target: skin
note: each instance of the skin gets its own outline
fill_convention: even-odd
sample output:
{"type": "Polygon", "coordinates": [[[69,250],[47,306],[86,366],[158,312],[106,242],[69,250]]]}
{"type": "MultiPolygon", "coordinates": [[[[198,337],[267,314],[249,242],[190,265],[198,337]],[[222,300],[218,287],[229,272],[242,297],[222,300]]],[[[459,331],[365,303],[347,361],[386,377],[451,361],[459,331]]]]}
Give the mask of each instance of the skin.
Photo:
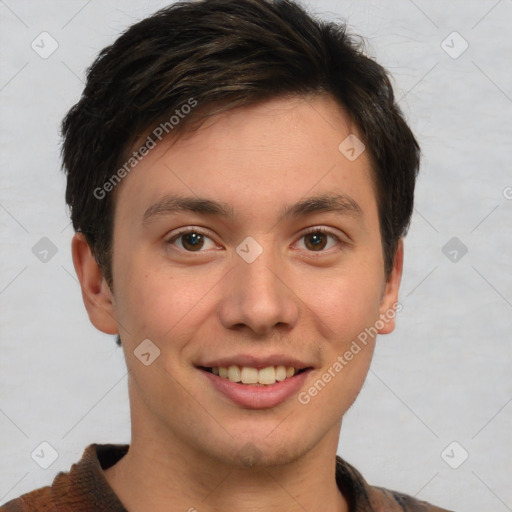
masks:
{"type": "MultiPolygon", "coordinates": [[[[128,369],[132,428],[130,452],[105,473],[107,480],[129,511],[153,510],[244,511],[347,511],[347,503],[335,484],[335,458],[343,415],[355,400],[368,373],[375,342],[374,337],[308,404],[301,404],[295,395],[273,408],[254,409],[238,406],[216,390],[196,365],[201,361],[244,354],[263,356],[270,354],[292,355],[313,368],[300,391],[307,391],[366,328],[371,327],[397,303],[404,248],[400,240],[391,275],[385,275],[377,206],[370,162],[366,152],[351,163],[337,148],[356,129],[339,106],[329,95],[310,98],[277,99],[223,113],[194,132],[173,141],[162,141],[123,181],[116,192],[113,247],[113,292],[109,288],[83,237],[77,233],[72,244],[74,262],[91,322],[102,332],[121,335],[128,369]],[[159,213],[144,223],[144,213],[167,194],[204,198],[225,204],[232,210],[232,218],[187,211],[159,213]],[[361,211],[323,211],[281,218],[282,209],[307,198],[342,193],[358,205],[361,211]],[[160,348],[160,357],[145,367],[134,354],[134,349],[147,338],[160,348]],[[235,250],[247,236],[253,237],[264,251],[253,263],[246,263],[235,250]],[[183,230],[200,230],[206,237],[200,251],[188,251],[190,238],[175,238],[183,230]],[[312,235],[305,236],[308,228],[324,228],[334,235],[316,235],[321,247],[311,245],[312,235]]],[[[395,328],[392,318],[378,332],[385,335],[395,328]]]]}

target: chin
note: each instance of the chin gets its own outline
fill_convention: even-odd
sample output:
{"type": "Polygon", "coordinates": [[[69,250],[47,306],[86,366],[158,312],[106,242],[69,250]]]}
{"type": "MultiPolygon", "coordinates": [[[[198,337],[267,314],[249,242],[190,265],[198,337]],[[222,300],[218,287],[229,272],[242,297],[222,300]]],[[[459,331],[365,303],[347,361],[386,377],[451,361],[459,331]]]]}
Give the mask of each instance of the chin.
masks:
{"type": "Polygon", "coordinates": [[[228,450],[218,451],[219,446],[216,447],[214,457],[220,462],[227,466],[238,468],[263,468],[275,466],[281,466],[293,463],[302,457],[310,448],[306,443],[304,439],[293,441],[288,437],[285,439],[275,439],[272,443],[265,439],[259,440],[254,438],[250,439],[240,440],[236,442],[232,439],[228,450]]]}

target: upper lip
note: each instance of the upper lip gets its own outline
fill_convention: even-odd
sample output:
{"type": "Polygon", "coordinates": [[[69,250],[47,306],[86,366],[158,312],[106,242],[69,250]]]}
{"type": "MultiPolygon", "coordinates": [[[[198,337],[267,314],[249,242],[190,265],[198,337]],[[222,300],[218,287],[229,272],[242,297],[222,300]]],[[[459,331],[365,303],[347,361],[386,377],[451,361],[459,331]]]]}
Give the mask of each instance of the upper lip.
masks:
{"type": "Polygon", "coordinates": [[[269,355],[260,357],[247,354],[240,354],[240,355],[224,357],[205,361],[197,365],[200,367],[213,368],[234,366],[245,367],[251,367],[259,369],[271,366],[291,366],[298,370],[314,366],[294,357],[280,354],[269,355]]]}

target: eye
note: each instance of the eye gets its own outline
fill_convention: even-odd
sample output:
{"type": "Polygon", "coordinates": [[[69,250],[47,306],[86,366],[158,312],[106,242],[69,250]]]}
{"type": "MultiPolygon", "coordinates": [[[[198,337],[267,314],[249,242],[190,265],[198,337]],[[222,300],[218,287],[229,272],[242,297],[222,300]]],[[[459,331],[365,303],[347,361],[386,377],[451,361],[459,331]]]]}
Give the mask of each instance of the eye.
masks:
{"type": "Polygon", "coordinates": [[[198,230],[193,230],[183,231],[171,237],[167,242],[169,245],[173,245],[183,250],[190,252],[202,252],[209,249],[213,249],[219,247],[210,237],[198,230]]]}
{"type": "Polygon", "coordinates": [[[312,230],[302,236],[299,243],[299,248],[303,249],[304,248],[309,251],[320,252],[325,251],[335,246],[340,243],[340,238],[333,233],[323,228],[313,228],[312,230]],[[300,246],[301,242],[303,246],[300,246]]]}

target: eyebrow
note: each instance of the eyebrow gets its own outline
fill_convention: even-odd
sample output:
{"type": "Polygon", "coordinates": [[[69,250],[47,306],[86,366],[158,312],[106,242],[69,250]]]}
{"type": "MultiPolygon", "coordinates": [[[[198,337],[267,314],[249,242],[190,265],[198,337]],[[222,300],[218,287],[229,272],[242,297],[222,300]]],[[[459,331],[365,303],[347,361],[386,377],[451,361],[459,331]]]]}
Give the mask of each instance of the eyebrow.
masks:
{"type": "Polygon", "coordinates": [[[285,207],[282,214],[282,219],[286,218],[303,216],[318,213],[339,213],[363,218],[363,211],[356,201],[349,196],[342,194],[326,194],[320,196],[308,198],[298,202],[293,205],[285,207]]]}
{"type": "Polygon", "coordinates": [[[187,197],[168,194],[149,207],[145,212],[143,216],[143,223],[147,224],[159,216],[169,215],[174,213],[189,212],[205,215],[224,217],[234,217],[232,208],[228,205],[207,199],[196,197],[187,197]]]}
{"type": "MultiPolygon", "coordinates": [[[[202,215],[230,218],[235,217],[232,205],[198,197],[188,197],[168,194],[149,207],[143,215],[143,224],[149,224],[158,217],[184,212],[196,213],[202,215]]],[[[344,194],[325,194],[320,196],[306,198],[292,205],[285,206],[281,214],[280,220],[309,215],[316,213],[338,213],[363,218],[363,211],[354,199],[344,194]]]]}

